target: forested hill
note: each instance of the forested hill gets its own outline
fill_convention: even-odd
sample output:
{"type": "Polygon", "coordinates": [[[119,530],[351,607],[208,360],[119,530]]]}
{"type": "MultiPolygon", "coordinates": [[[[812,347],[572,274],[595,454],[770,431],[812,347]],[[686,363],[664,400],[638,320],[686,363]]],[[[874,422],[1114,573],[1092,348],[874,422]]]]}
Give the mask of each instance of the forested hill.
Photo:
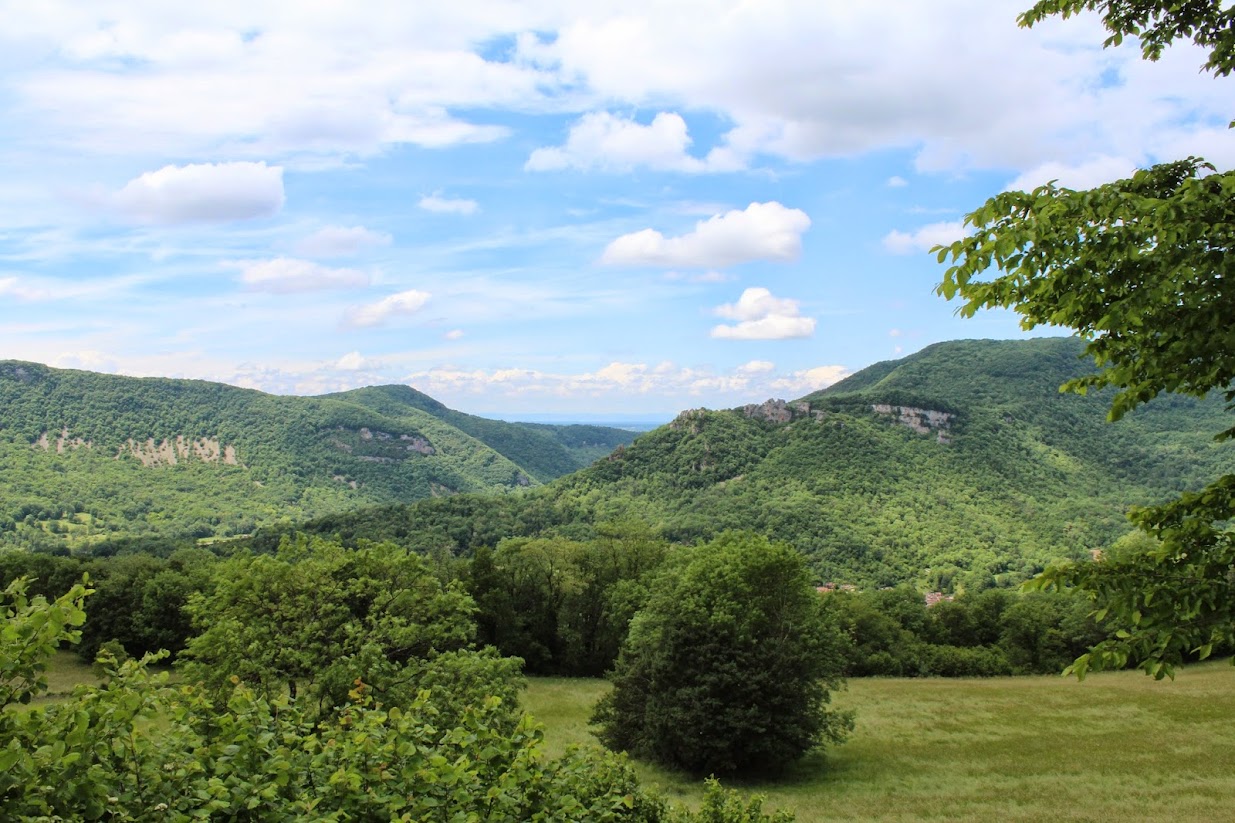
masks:
{"type": "Polygon", "coordinates": [[[322,396],[357,404],[391,417],[401,417],[419,412],[426,413],[481,441],[519,466],[537,480],[545,482],[582,468],[632,440],[635,433],[609,427],[586,425],[553,425],[529,423],[513,424],[454,411],[425,394],[405,385],[386,385],[322,396]]]}
{"type": "Polygon", "coordinates": [[[322,397],[287,397],[203,381],[121,377],[0,360],[0,546],[76,548],[121,538],[178,536],[207,537],[246,533],[263,524],[293,522],[359,507],[468,492],[499,493],[540,483],[579,467],[635,436],[631,432],[593,427],[549,427],[489,421],[458,413],[407,387],[388,386],[322,397]]]}
{"type": "Polygon", "coordinates": [[[1091,370],[1074,338],[1024,341],[960,341],[935,345],[905,359],[877,364],[822,392],[789,403],[773,402],[727,411],[691,410],[605,459],[532,494],[497,505],[463,498],[328,519],[319,529],[352,536],[384,536],[465,550],[508,534],[575,533],[601,521],[635,519],[657,526],[671,539],[691,542],[729,528],[753,529],[790,542],[809,555],[820,580],[881,586],[907,581],[934,588],[976,587],[1022,580],[1056,557],[1084,557],[1129,531],[1125,513],[1130,505],[1149,504],[1235,469],[1235,449],[1212,439],[1230,424],[1221,399],[1161,398],[1117,423],[1106,423],[1109,396],[1060,394],[1059,384],[1091,370]]]}

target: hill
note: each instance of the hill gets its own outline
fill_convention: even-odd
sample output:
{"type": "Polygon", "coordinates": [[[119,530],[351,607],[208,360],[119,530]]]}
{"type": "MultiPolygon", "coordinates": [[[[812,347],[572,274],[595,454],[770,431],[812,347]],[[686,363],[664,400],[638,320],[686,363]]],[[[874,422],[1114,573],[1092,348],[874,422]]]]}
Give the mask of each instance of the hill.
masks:
{"type": "Polygon", "coordinates": [[[583,533],[592,523],[640,519],[677,541],[704,540],[725,529],[752,529],[792,543],[809,556],[819,580],[882,587],[906,581],[934,589],[980,588],[1023,580],[1057,557],[1083,557],[1108,545],[1128,530],[1125,514],[1129,506],[1149,504],[1235,469],[1235,452],[1212,439],[1230,423],[1221,400],[1163,397],[1114,424],[1106,422],[1109,396],[1060,394],[1060,384],[1091,369],[1076,339],[1054,338],[1025,341],[958,341],[931,346],[905,359],[876,364],[823,391],[789,403],[776,401],[725,411],[690,410],[595,464],[531,494],[495,505],[464,498],[329,518],[315,528],[350,536],[380,535],[417,543],[468,549],[506,534],[583,533]]]}
{"type": "Polygon", "coordinates": [[[246,533],[261,525],[296,521],[354,508],[469,492],[501,493],[538,484],[581,466],[634,434],[595,427],[547,427],[490,421],[455,412],[406,386],[384,386],[319,397],[285,397],[203,381],[120,377],[5,360],[0,363],[0,545],[70,549],[119,539],[149,537],[212,537],[246,533]]]}
{"type": "Polygon", "coordinates": [[[388,385],[353,390],[322,397],[353,403],[395,418],[423,412],[479,440],[518,465],[537,481],[545,482],[584,467],[632,440],[635,434],[619,429],[590,425],[555,425],[531,423],[513,424],[472,415],[452,410],[427,395],[405,385],[388,385]]]}

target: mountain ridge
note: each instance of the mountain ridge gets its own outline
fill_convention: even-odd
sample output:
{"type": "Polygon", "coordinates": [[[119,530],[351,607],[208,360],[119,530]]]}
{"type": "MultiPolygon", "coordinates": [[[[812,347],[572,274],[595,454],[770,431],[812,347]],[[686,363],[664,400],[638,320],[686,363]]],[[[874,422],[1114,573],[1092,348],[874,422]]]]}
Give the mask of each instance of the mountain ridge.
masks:
{"type": "Polygon", "coordinates": [[[384,509],[378,517],[355,511],[307,527],[350,537],[379,537],[466,552],[511,535],[585,536],[602,523],[637,520],[679,543],[706,540],[727,529],[753,530],[792,544],[808,556],[818,580],[882,587],[907,582],[932,590],[977,589],[1023,581],[1057,558],[1084,558],[1108,546],[1130,529],[1125,514],[1130,506],[1153,504],[1235,469],[1235,452],[1213,439],[1229,425],[1229,414],[1218,398],[1162,397],[1113,424],[1106,422],[1110,393],[1060,394],[1059,385],[1092,369],[1075,338],[1044,338],[1025,341],[949,341],[895,361],[880,362],[825,390],[791,401],[770,401],[727,410],[692,409],[588,467],[500,505],[465,497],[384,509]]]}
{"type": "Polygon", "coordinates": [[[552,430],[465,416],[406,386],[313,397],[280,396],[209,381],[115,376],[9,360],[0,366],[0,545],[63,548],[134,536],[214,537],[245,533],[264,523],[295,521],[346,509],[465,492],[506,492],[534,485],[589,462],[597,449],[566,443],[571,437],[627,443],[634,434],[617,430],[552,430]],[[525,467],[506,455],[534,455],[551,450],[553,460],[525,467]],[[374,409],[383,393],[401,401],[374,409]],[[452,419],[467,422],[471,433],[451,424],[452,419]]]}

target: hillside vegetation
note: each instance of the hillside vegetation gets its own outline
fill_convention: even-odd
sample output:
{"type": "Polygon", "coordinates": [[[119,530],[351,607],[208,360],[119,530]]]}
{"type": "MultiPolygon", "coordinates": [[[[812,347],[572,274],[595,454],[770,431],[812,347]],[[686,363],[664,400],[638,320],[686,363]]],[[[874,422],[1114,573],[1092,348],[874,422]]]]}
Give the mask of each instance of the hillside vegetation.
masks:
{"type": "Polygon", "coordinates": [[[610,457],[520,498],[497,500],[465,497],[335,516],[309,525],[309,529],[348,536],[392,539],[462,553],[511,535],[561,534],[585,537],[594,523],[639,519],[674,541],[694,542],[730,529],[753,530],[793,544],[808,556],[819,581],[884,587],[904,582],[946,591],[1011,584],[1026,579],[1056,558],[1081,558],[1108,547],[1129,529],[1125,515],[1130,506],[1149,504],[1235,469],[1235,452],[1212,439],[1229,421],[1221,400],[1162,397],[1113,425],[1106,421],[1109,397],[1060,394],[1060,384],[1089,370],[1076,339],[1050,338],[1028,341],[961,341],[937,344],[902,360],[875,364],[828,389],[798,400],[722,411],[694,410],[616,450],[610,457]]]}
{"type": "Polygon", "coordinates": [[[262,525],[294,522],[352,508],[470,492],[499,493],[534,485],[584,465],[634,434],[600,427],[545,427],[489,421],[454,412],[407,387],[379,387],[323,397],[285,397],[203,381],[119,377],[6,360],[0,363],[0,546],[76,549],[122,539],[182,537],[199,538],[245,534],[262,525]]]}

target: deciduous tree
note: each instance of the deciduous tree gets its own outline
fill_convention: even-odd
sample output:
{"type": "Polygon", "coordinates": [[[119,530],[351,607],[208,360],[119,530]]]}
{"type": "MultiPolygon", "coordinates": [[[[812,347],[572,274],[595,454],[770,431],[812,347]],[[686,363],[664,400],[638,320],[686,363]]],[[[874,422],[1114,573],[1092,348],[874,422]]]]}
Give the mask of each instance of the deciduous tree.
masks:
{"type": "Polygon", "coordinates": [[[841,685],[845,640],[824,610],[797,551],[755,535],[728,533],[711,542],[681,551],[654,583],[648,605],[636,615],[615,671],[613,691],[597,705],[594,717],[605,745],[697,773],[773,772],[825,742],[840,742],[853,725],[850,716],[829,708],[831,690],[841,685]]]}
{"type": "MultiPolygon", "coordinates": [[[[947,299],[960,298],[964,317],[988,307],[1011,308],[1021,314],[1024,329],[1045,325],[1075,329],[1100,371],[1063,387],[1078,392],[1105,387],[1116,388],[1110,414],[1112,421],[1166,391],[1202,396],[1215,389],[1235,402],[1235,298],[1231,284],[1235,269],[1235,171],[1220,171],[1200,158],[1191,157],[1138,171],[1130,178],[1078,192],[1050,183],[1029,192],[1002,192],[965,218],[971,235],[936,251],[940,262],[951,260],[939,290],[947,299]]],[[[1090,667],[1122,666],[1133,659],[1155,677],[1167,676],[1190,652],[1206,657],[1214,646],[1235,639],[1235,536],[1224,524],[1235,515],[1235,474],[1164,505],[1133,511],[1132,521],[1161,542],[1149,551],[1096,563],[1067,563],[1050,568],[1038,581],[1038,586],[1079,586],[1096,598],[1099,616],[1108,618],[1118,632],[1071,667],[1080,676],[1090,667]]],[[[1177,39],[1190,40],[1208,51],[1203,69],[1222,77],[1235,70],[1235,8],[1222,0],[1042,0],[1019,18],[1027,28],[1052,15],[1070,16],[1087,10],[1100,12],[1110,34],[1105,45],[1117,46],[1127,37],[1139,37],[1144,57],[1153,61],[1177,39]]],[[[1235,437],[1234,426],[1217,436],[1235,437]]]]}

